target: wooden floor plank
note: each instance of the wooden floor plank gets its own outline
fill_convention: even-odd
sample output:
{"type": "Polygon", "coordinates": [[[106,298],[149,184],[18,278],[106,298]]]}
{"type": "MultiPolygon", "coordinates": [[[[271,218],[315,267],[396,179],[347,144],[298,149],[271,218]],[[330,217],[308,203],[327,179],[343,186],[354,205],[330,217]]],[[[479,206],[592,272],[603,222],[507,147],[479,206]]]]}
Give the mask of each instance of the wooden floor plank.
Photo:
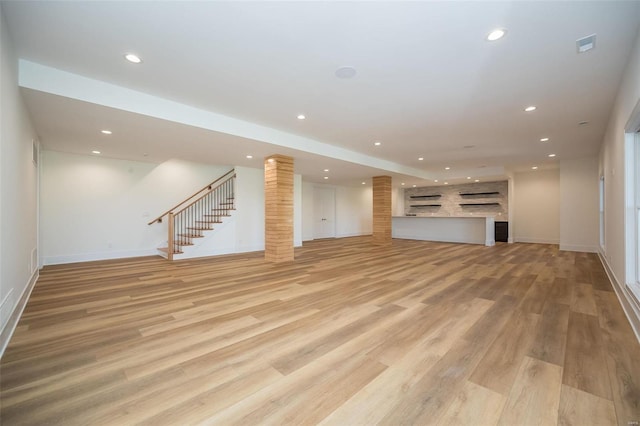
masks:
{"type": "Polygon", "coordinates": [[[614,425],[617,421],[613,402],[579,390],[566,385],[562,385],[558,418],[558,425],[567,426],[600,425],[614,425]]]}
{"type": "Polygon", "coordinates": [[[476,424],[481,418],[484,425],[492,425],[497,424],[506,402],[506,397],[500,394],[483,387],[467,381],[464,386],[439,422],[438,424],[442,426],[464,426],[476,424]]]}
{"type": "Polygon", "coordinates": [[[564,366],[563,384],[585,391],[606,399],[612,399],[610,380],[607,370],[602,367],[606,365],[604,354],[603,337],[599,325],[597,317],[577,312],[570,312],[564,366]]]}
{"type": "Polygon", "coordinates": [[[597,313],[596,306],[593,294],[593,288],[590,284],[574,283],[571,302],[571,309],[573,312],[577,312],[595,316],[597,313]]]}
{"type": "Polygon", "coordinates": [[[534,359],[527,356],[522,363],[513,387],[506,403],[498,424],[503,425],[539,425],[544,426],[557,424],[558,411],[562,380],[562,367],[534,359]]]}
{"type": "Polygon", "coordinates": [[[614,293],[610,291],[594,291],[599,313],[599,323],[603,331],[603,348],[611,384],[612,394],[617,416],[617,423],[624,426],[636,422],[640,422],[640,359],[635,355],[640,349],[640,343],[635,339],[635,335],[622,310],[614,293]]]}
{"type": "Polygon", "coordinates": [[[13,337],[0,362],[0,418],[3,424],[125,425],[132,424],[329,424],[333,425],[406,424],[575,424],[616,423],[623,426],[640,418],[640,346],[595,254],[559,251],[557,246],[544,244],[498,244],[494,247],[401,240],[386,246],[374,245],[370,236],[308,242],[296,250],[296,261],[283,264],[265,263],[262,252],[169,262],[156,256],[44,267],[13,337]]]}
{"type": "Polygon", "coordinates": [[[504,327],[474,371],[469,380],[484,387],[507,396],[521,364],[531,346],[538,321],[539,315],[518,311],[511,319],[508,325],[504,327]]]}
{"type": "Polygon", "coordinates": [[[564,365],[566,341],[569,317],[569,305],[561,304],[551,300],[546,302],[543,308],[539,324],[534,336],[529,355],[534,358],[561,366],[564,365]]]}

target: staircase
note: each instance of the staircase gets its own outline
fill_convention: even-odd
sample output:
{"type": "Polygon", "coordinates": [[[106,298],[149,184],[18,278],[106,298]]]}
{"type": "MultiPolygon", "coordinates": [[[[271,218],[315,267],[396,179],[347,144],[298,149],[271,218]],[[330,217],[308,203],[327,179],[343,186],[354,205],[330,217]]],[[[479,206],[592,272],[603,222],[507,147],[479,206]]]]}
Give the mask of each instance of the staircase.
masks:
{"type": "Polygon", "coordinates": [[[203,238],[214,230],[214,225],[222,223],[225,217],[230,217],[235,208],[234,190],[235,186],[235,170],[231,170],[185,200],[152,221],[148,224],[162,223],[166,219],[168,231],[167,247],[158,248],[159,254],[169,260],[174,260],[174,256],[183,254],[185,247],[193,246],[197,240],[203,238]]]}

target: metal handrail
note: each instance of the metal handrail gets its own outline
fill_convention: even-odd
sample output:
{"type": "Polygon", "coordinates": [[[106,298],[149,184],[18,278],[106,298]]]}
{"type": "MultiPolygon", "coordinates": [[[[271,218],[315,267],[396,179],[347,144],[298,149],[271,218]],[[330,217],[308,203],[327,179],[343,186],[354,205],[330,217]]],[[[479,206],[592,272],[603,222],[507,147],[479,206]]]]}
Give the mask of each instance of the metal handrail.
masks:
{"type": "MultiPolygon", "coordinates": [[[[235,173],[234,168],[224,174],[192,195],[176,205],[159,216],[155,219],[148,223],[149,226],[157,222],[159,223],[162,222],[162,218],[172,212],[177,208],[181,206],[199,194],[206,190],[212,190],[213,185],[221,180],[231,173],[235,173]]],[[[198,201],[197,199],[193,202],[198,201]]]]}

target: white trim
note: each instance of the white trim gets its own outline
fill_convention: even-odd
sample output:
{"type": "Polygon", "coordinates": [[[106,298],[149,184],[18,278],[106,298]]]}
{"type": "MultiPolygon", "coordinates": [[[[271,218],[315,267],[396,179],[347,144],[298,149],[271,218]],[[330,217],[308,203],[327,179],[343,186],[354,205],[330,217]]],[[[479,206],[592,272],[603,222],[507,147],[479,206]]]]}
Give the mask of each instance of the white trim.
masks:
{"type": "Polygon", "coordinates": [[[8,320],[0,332],[0,358],[2,357],[15,330],[29,299],[33,289],[39,277],[39,270],[37,270],[32,275],[27,285],[21,295],[8,320]]]}
{"type": "Polygon", "coordinates": [[[625,259],[624,282],[628,284],[636,281],[636,251],[637,247],[636,243],[635,190],[635,145],[635,134],[627,132],[624,136],[625,137],[624,146],[624,181],[625,185],[624,192],[624,247],[625,259]]]}
{"type": "Polygon", "coordinates": [[[441,239],[430,239],[416,238],[415,235],[410,234],[394,233],[392,236],[393,239],[397,239],[412,240],[430,242],[456,243],[479,245],[485,245],[485,242],[476,242],[454,238],[446,239],[447,240],[441,239]]]}
{"type": "Polygon", "coordinates": [[[52,265],[73,263],[93,261],[118,259],[125,258],[151,256],[158,255],[156,247],[151,249],[122,251],[103,252],[67,255],[43,257],[43,265],[52,265]]]}
{"type": "Polygon", "coordinates": [[[599,251],[597,246],[585,245],[576,245],[564,244],[560,244],[559,249],[563,251],[583,252],[592,253],[598,253],[599,251]]]}
{"type": "Polygon", "coordinates": [[[559,243],[559,239],[553,240],[535,238],[519,237],[515,239],[516,244],[517,243],[525,243],[546,244],[551,244],[558,245],[559,243]]]}
{"type": "Polygon", "coordinates": [[[14,289],[12,287],[0,303],[0,311],[1,311],[5,304],[9,298],[9,297],[13,292],[14,289]]]}
{"type": "Polygon", "coordinates": [[[626,286],[622,287],[602,252],[598,252],[599,258],[607,274],[609,279],[620,302],[624,312],[638,341],[640,342],[640,307],[634,299],[632,295],[628,294],[626,286]]]}
{"type": "Polygon", "coordinates": [[[361,232],[349,233],[339,234],[334,238],[345,238],[363,236],[371,236],[372,234],[372,232],[370,231],[368,232],[361,232]]]}

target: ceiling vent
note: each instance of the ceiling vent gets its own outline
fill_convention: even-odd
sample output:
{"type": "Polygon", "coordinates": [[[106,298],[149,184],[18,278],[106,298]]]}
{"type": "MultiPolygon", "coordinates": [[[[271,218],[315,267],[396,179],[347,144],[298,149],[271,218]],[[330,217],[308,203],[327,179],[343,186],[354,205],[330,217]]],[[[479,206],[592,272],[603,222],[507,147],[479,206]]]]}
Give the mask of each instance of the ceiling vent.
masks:
{"type": "Polygon", "coordinates": [[[595,48],[596,42],[596,34],[593,34],[576,40],[577,53],[580,54],[580,53],[584,53],[591,50],[595,48]]]}

